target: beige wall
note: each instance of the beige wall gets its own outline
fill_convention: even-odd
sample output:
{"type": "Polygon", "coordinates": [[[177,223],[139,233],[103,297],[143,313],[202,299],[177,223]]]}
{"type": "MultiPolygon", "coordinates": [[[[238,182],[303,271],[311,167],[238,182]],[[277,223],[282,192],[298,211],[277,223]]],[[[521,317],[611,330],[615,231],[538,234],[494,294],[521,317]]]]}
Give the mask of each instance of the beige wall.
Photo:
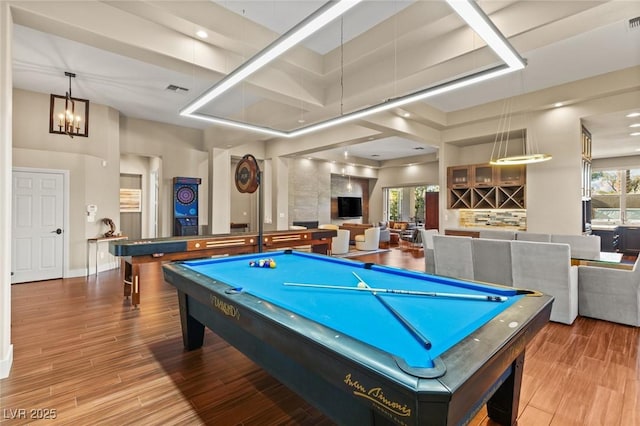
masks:
{"type": "MultiPolygon", "coordinates": [[[[595,115],[636,108],[640,97],[640,69],[636,68],[615,74],[621,87],[636,86],[631,90],[626,90],[622,93],[574,103],[560,108],[550,108],[514,117],[513,129],[526,128],[528,135],[538,143],[540,152],[551,154],[553,159],[547,162],[528,165],[526,186],[527,206],[527,229],[532,232],[575,234],[581,233],[581,118],[595,115]]],[[[443,166],[440,172],[441,187],[446,188],[446,166],[481,163],[489,160],[493,143],[485,143],[477,145],[460,147],[451,143],[489,136],[489,129],[498,129],[498,122],[495,117],[458,126],[443,132],[443,144],[439,155],[443,166]]],[[[598,88],[602,81],[611,82],[612,76],[606,75],[574,85],[575,96],[581,93],[579,89],[588,91],[591,85],[598,88]]],[[[441,214],[441,228],[458,227],[458,212],[454,210],[444,210],[441,214]]],[[[467,114],[481,115],[483,107],[467,111],[467,114]]],[[[446,206],[446,193],[442,190],[440,201],[442,206],[446,206]]],[[[540,97],[540,92],[523,97],[525,104],[527,99],[540,97]]],[[[570,96],[563,85],[558,92],[565,96],[570,96]]],[[[613,163],[624,162],[626,160],[614,160],[613,163]]]]}
{"type": "MultiPolygon", "coordinates": [[[[160,236],[169,236],[171,232],[173,186],[172,179],[176,176],[200,177],[204,180],[200,190],[200,224],[206,226],[208,206],[207,153],[202,151],[203,131],[124,117],[111,108],[96,104],[91,105],[90,129],[88,138],[76,137],[72,139],[64,135],[48,134],[48,120],[33,120],[33,117],[48,117],[49,95],[17,89],[13,89],[13,167],[21,167],[65,170],[69,171],[69,229],[64,233],[67,240],[69,256],[64,276],[80,276],[86,273],[86,240],[103,234],[107,229],[100,219],[107,217],[112,218],[119,230],[119,177],[121,170],[121,152],[130,160],[123,163],[125,172],[141,172],[144,182],[148,182],[151,161],[160,174],[160,236]],[[97,221],[92,223],[87,222],[85,211],[88,204],[96,204],[98,208],[97,221]],[[140,168],[132,159],[137,157],[142,158],[148,166],[140,168]]],[[[109,255],[107,247],[103,243],[99,260],[99,269],[117,266],[115,260],[109,255]]],[[[149,221],[145,216],[144,224],[148,233],[149,221]]],[[[143,199],[148,204],[148,192],[143,199]]]]}
{"type": "MultiPolygon", "coordinates": [[[[33,119],[48,117],[49,95],[14,89],[13,94],[13,167],[20,167],[63,170],[69,171],[69,198],[68,213],[70,226],[65,231],[65,242],[68,248],[69,257],[66,263],[65,276],[80,276],[86,273],[86,239],[102,235],[106,230],[100,219],[110,216],[119,225],[119,115],[117,111],[103,105],[91,105],[91,113],[89,138],[77,137],[72,139],[65,135],[48,134],[48,119],[33,119]],[[94,204],[98,206],[97,221],[87,222],[86,209],[87,204],[94,204]]],[[[114,262],[109,257],[102,255],[103,262],[114,262]]],[[[106,252],[106,246],[102,244],[102,250],[106,252]]]]}
{"type": "MultiPolygon", "coordinates": [[[[70,139],[62,135],[48,134],[48,120],[33,120],[32,117],[48,116],[48,95],[15,89],[13,100],[13,153],[15,166],[66,170],[70,170],[71,192],[69,211],[72,225],[68,235],[70,255],[68,265],[69,275],[80,275],[84,269],[86,239],[104,233],[101,222],[87,223],[84,214],[87,204],[98,204],[100,217],[119,218],[118,193],[118,178],[120,171],[120,153],[160,159],[160,227],[158,236],[170,236],[172,228],[172,179],[176,176],[200,177],[203,181],[200,190],[200,226],[208,225],[209,205],[215,201],[216,207],[211,214],[222,214],[226,205],[234,222],[248,221],[257,226],[257,201],[249,197],[240,198],[234,192],[225,200],[210,200],[208,147],[216,137],[215,132],[180,127],[120,116],[117,111],[102,105],[92,105],[90,137],[70,139]],[[80,228],[73,225],[83,223],[80,228]]],[[[553,161],[529,166],[527,174],[527,193],[528,229],[535,232],[579,233],[581,228],[580,183],[580,118],[634,106],[638,96],[637,90],[556,109],[548,109],[513,118],[513,128],[526,127],[529,134],[538,141],[541,151],[553,154],[553,161]]],[[[382,191],[385,187],[437,183],[441,184],[441,205],[446,207],[446,166],[482,162],[490,157],[493,143],[486,143],[460,147],[451,144],[486,136],[498,127],[497,117],[490,115],[466,124],[457,112],[448,117],[450,121],[460,120],[461,124],[441,132],[440,166],[437,162],[408,167],[389,167],[378,170],[362,167],[347,166],[347,174],[373,179],[370,185],[370,221],[377,221],[383,218],[382,191]]],[[[283,229],[293,220],[317,219],[321,222],[330,222],[330,175],[341,174],[342,165],[306,159],[286,160],[296,167],[274,168],[284,176],[271,176],[272,182],[287,182],[287,189],[275,185],[271,194],[273,223],[266,229],[283,229]],[[302,210],[313,209],[310,215],[302,210]]],[[[261,144],[229,149],[231,159],[253,151],[258,158],[265,155],[265,147],[261,144]]],[[[442,227],[457,227],[457,211],[443,209],[441,215],[442,227]]],[[[217,181],[213,185],[227,185],[233,190],[232,170],[217,181]]],[[[285,145],[277,141],[267,152],[284,154],[285,145]]],[[[310,145],[318,144],[317,136],[306,138],[310,145]]],[[[513,139],[512,144],[516,147],[521,142],[513,139]]],[[[296,149],[307,144],[295,144],[296,149]]]]}
{"type": "MultiPolygon", "coordinates": [[[[208,153],[204,145],[204,132],[199,130],[122,116],[120,127],[120,149],[123,154],[159,158],[161,166],[158,170],[159,178],[159,222],[158,237],[164,237],[172,235],[173,205],[173,177],[194,177],[203,179],[199,189],[199,226],[208,226],[209,187],[208,182],[208,153]]],[[[142,181],[148,181],[148,175],[142,181]]]]}
{"type": "Polygon", "coordinates": [[[383,199],[384,189],[392,187],[417,186],[433,184],[439,185],[439,164],[437,161],[428,163],[405,167],[393,167],[380,169],[378,173],[378,178],[374,185],[370,190],[370,218],[372,223],[376,223],[383,220],[386,215],[383,209],[383,199]]]}

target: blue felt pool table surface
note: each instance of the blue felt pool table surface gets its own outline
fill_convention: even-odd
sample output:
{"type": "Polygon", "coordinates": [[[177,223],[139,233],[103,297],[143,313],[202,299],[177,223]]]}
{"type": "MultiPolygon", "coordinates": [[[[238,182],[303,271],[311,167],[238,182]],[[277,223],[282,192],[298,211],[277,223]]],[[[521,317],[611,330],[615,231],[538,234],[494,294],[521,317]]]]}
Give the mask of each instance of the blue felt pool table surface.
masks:
{"type": "MultiPolygon", "coordinates": [[[[389,267],[374,265],[301,252],[290,254],[283,252],[269,252],[257,254],[183,262],[182,264],[196,272],[273,304],[336,331],[337,335],[347,335],[404,360],[409,366],[419,368],[432,368],[435,359],[523,297],[517,294],[515,289],[453,279],[389,267]],[[502,296],[507,299],[501,302],[385,293],[377,293],[432,343],[428,350],[371,292],[289,286],[283,283],[299,283],[357,287],[358,281],[354,272],[371,287],[378,288],[496,296],[502,296]],[[275,268],[250,267],[250,261],[272,258],[276,264],[275,268]]],[[[503,324],[504,327],[516,327],[518,324],[503,324]]]]}

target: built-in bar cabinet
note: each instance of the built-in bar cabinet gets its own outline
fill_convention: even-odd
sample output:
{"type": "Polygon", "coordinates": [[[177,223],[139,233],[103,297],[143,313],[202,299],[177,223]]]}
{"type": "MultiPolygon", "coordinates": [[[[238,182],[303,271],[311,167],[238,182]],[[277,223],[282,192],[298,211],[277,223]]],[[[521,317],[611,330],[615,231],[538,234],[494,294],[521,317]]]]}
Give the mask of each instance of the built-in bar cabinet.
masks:
{"type": "Polygon", "coordinates": [[[488,164],[473,164],[475,165],[453,166],[448,168],[448,179],[447,183],[448,193],[448,209],[499,209],[503,208],[514,209],[522,209],[526,208],[525,195],[526,165],[495,166],[488,164]]]}

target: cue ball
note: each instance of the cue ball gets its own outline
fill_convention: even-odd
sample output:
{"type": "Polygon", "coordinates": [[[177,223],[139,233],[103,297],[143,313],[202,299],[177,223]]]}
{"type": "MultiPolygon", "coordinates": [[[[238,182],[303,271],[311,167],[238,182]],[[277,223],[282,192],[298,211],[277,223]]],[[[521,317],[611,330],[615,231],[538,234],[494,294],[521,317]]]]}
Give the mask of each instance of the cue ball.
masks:
{"type": "Polygon", "coordinates": [[[358,288],[365,288],[368,286],[363,282],[359,282],[357,285],[358,288]]]}

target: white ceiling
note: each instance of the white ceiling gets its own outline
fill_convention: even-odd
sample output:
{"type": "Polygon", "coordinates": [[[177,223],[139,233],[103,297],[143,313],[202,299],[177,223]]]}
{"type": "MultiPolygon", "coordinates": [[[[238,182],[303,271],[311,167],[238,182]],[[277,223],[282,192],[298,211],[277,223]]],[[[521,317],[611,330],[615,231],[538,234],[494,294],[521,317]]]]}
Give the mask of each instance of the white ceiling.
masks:
{"type": "MultiPolygon", "coordinates": [[[[74,96],[111,106],[127,116],[204,129],[205,123],[180,117],[177,111],[203,92],[227,72],[323,3],[319,1],[188,1],[74,2],[71,9],[68,2],[14,2],[14,87],[45,93],[64,93],[69,86],[64,71],[76,72],[72,87],[74,96]],[[206,29],[210,36],[202,42],[193,35],[199,29],[206,29]],[[169,83],[189,89],[177,92],[165,90],[169,83]]],[[[340,54],[339,22],[304,42],[308,49],[295,49],[285,59],[241,89],[241,96],[228,96],[223,103],[211,107],[218,114],[231,114],[275,121],[322,118],[323,114],[337,114],[342,98],[347,109],[381,101],[394,94],[401,94],[446,78],[492,64],[495,59],[480,49],[482,45],[440,1],[366,1],[358,13],[345,19],[342,60],[340,54]],[[345,77],[343,98],[338,94],[340,73],[345,77]],[[385,64],[393,73],[382,74],[385,64]]],[[[481,5],[529,63],[524,72],[437,97],[405,108],[413,113],[407,120],[442,130],[442,124],[434,123],[434,113],[449,113],[523,93],[528,93],[613,71],[640,65],[640,29],[629,29],[628,20],[640,15],[640,1],[587,2],[583,1],[502,1],[480,1],[481,5]]],[[[432,153],[433,147],[378,124],[363,123],[376,133],[313,152],[313,158],[339,158],[347,147],[352,162],[367,164],[432,153]]],[[[593,135],[595,156],[633,155],[640,146],[640,137],[630,137],[626,110],[584,119],[593,135]]],[[[265,137],[219,129],[227,146],[265,137]]]]}

